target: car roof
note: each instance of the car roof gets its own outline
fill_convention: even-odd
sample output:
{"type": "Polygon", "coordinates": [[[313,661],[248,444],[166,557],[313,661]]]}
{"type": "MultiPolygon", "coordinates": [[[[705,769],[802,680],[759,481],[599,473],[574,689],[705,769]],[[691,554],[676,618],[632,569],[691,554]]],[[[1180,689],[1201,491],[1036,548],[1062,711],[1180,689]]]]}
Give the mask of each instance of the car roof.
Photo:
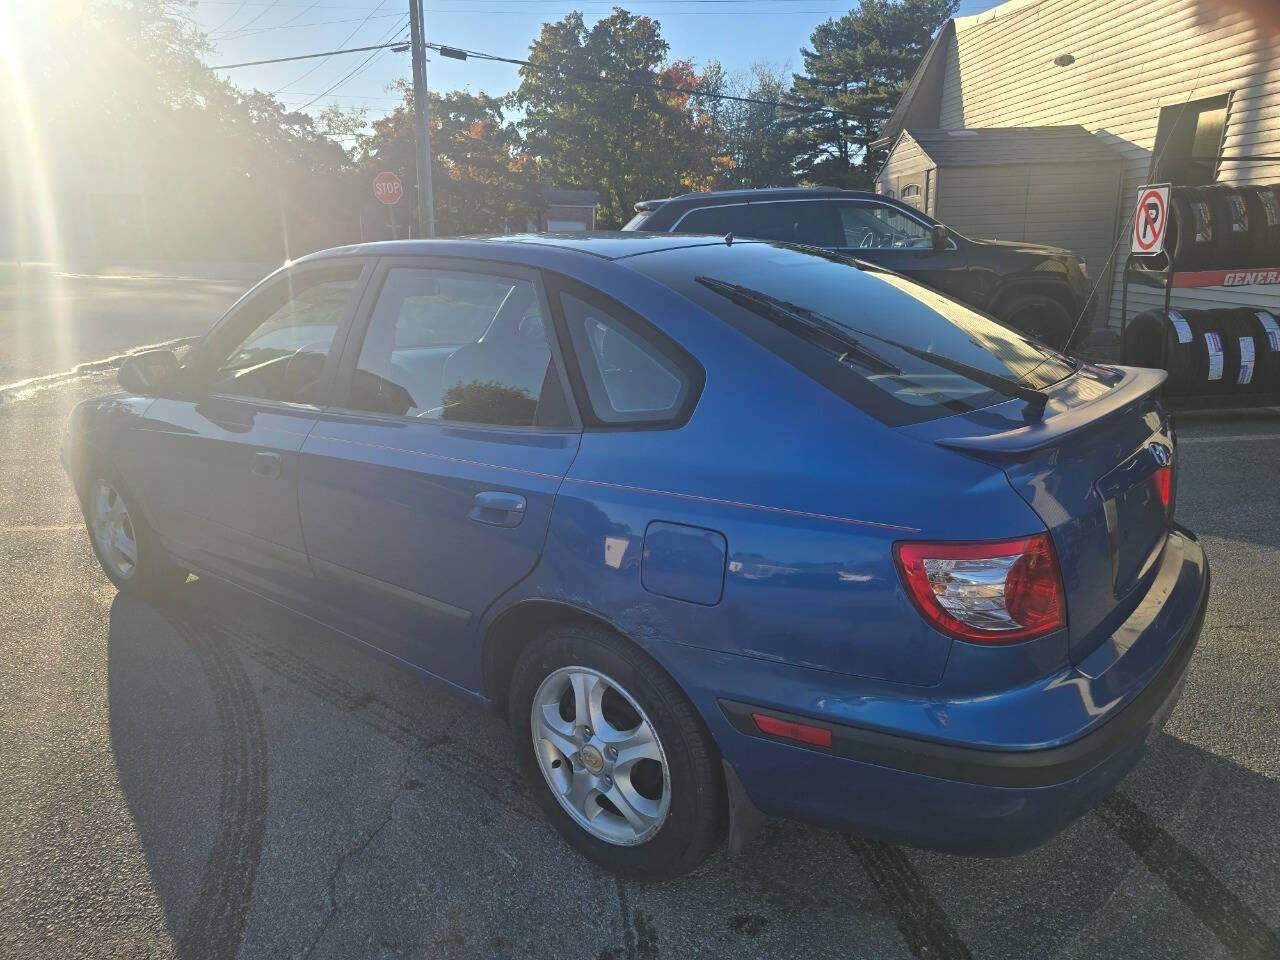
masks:
{"type": "Polygon", "coordinates": [[[366,256],[421,256],[428,255],[510,260],[514,262],[532,262],[526,254],[541,253],[536,259],[544,263],[558,254],[577,256],[587,255],[607,260],[617,260],[652,252],[724,242],[720,237],[658,233],[601,231],[586,232],[508,234],[452,238],[381,241],[350,245],[319,251],[294,262],[300,263],[335,257],[366,256]]]}
{"type": "Polygon", "coordinates": [[[763,187],[713,191],[691,192],[672,197],[640,201],[634,206],[637,211],[652,211],[664,205],[678,202],[682,205],[695,205],[734,200],[747,202],[794,198],[884,198],[871,192],[829,187],[799,186],[795,187],[763,187]]]}

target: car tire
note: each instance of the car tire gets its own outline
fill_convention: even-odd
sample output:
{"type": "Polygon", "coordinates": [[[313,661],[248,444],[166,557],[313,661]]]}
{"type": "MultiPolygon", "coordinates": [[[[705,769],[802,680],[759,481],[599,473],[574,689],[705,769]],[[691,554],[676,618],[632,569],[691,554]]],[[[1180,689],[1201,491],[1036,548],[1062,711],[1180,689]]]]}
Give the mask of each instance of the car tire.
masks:
{"type": "Polygon", "coordinates": [[[1059,300],[1045,294],[1025,293],[1012,296],[1001,303],[996,313],[1006,324],[1057,349],[1065,349],[1069,337],[1073,335],[1076,320],[1059,300]]]}
{"type": "Polygon", "coordinates": [[[81,504],[92,548],[105,574],[120,591],[159,600],[170,594],[186,581],[189,572],[178,565],[162,547],[118,472],[106,465],[90,469],[81,504]]]}
{"type": "Polygon", "coordinates": [[[692,704],[666,674],[640,650],[605,629],[588,623],[549,628],[522,651],[513,670],[508,711],[524,773],[548,819],[571,846],[593,863],[621,877],[651,881],[670,879],[696,868],[720,841],[725,807],[723,777],[715,748],[692,704]],[[581,712],[576,705],[584,693],[589,707],[581,712]],[[621,804],[628,806],[631,816],[624,816],[621,804]]]}

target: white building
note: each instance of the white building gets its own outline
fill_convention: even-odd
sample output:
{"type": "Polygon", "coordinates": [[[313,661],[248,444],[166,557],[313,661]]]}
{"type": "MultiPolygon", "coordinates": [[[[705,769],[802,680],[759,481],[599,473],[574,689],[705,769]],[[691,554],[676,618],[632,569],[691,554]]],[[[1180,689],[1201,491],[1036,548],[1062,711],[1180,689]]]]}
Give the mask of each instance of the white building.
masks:
{"type": "MultiPolygon", "coordinates": [[[[1085,253],[1093,276],[1104,278],[1103,300],[1113,326],[1120,323],[1120,281],[1138,186],[1158,181],[1195,185],[1218,182],[1236,185],[1280,182],[1280,11],[1253,15],[1233,0],[1010,0],[986,12],[948,21],[923,59],[879,143],[893,148],[878,187],[888,193],[914,186],[909,200],[925,208],[924,183],[901,178],[910,163],[929,175],[939,219],[976,236],[1055,242],[1052,221],[1062,221],[1058,245],[1092,244],[1085,253]],[[915,143],[945,131],[1034,128],[1081,127],[1122,159],[1115,203],[1101,207],[1107,173],[1089,157],[1066,150],[1056,165],[1076,167],[1078,185],[1050,192],[1036,219],[1008,200],[1024,181],[1011,174],[1008,158],[993,155],[986,171],[950,169],[944,161],[920,164],[915,143]],[[970,198],[947,215],[948,178],[970,198]],[[1114,254],[1113,270],[1099,260],[1099,250],[1114,254]],[[1092,232],[1079,221],[1086,208],[1092,232]],[[1029,218],[1036,234],[1026,234],[1029,218]]],[[[1191,308],[1251,304],[1280,310],[1280,285],[1175,290],[1175,302],[1191,308]]],[[[1130,286],[1129,314],[1163,304],[1163,292],[1148,287],[1130,286]]],[[[1011,151],[1021,148],[1015,131],[1011,151]]]]}

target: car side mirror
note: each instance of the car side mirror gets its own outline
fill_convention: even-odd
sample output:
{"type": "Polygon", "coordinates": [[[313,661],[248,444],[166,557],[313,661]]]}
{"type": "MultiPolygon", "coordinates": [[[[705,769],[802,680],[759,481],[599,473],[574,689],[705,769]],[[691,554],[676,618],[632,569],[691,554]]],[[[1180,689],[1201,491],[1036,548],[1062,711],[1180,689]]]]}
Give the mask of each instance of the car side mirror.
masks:
{"type": "Polygon", "coordinates": [[[933,250],[940,251],[947,248],[949,237],[949,230],[944,224],[936,224],[931,231],[931,241],[933,250]]]}
{"type": "Polygon", "coordinates": [[[182,377],[182,369],[173,351],[165,349],[156,349],[128,356],[119,367],[117,378],[119,385],[128,392],[148,396],[158,396],[178,391],[182,377]]]}

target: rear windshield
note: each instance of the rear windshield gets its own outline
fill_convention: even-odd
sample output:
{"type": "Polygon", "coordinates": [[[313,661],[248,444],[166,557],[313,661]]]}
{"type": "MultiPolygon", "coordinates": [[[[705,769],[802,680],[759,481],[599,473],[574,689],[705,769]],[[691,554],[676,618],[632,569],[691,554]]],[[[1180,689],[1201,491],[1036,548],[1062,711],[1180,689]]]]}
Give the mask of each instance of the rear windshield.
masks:
{"type": "Polygon", "coordinates": [[[1062,380],[1076,370],[1074,361],[978,312],[903,277],[815,249],[756,242],[738,242],[654,253],[629,259],[629,265],[671,287],[722,318],[863,409],[890,425],[913,423],[984,407],[1008,399],[1018,387],[1039,389],[1062,380]]]}
{"type": "Polygon", "coordinates": [[[642,229],[643,225],[650,215],[651,211],[639,211],[622,227],[623,231],[637,231],[642,229]]]}

